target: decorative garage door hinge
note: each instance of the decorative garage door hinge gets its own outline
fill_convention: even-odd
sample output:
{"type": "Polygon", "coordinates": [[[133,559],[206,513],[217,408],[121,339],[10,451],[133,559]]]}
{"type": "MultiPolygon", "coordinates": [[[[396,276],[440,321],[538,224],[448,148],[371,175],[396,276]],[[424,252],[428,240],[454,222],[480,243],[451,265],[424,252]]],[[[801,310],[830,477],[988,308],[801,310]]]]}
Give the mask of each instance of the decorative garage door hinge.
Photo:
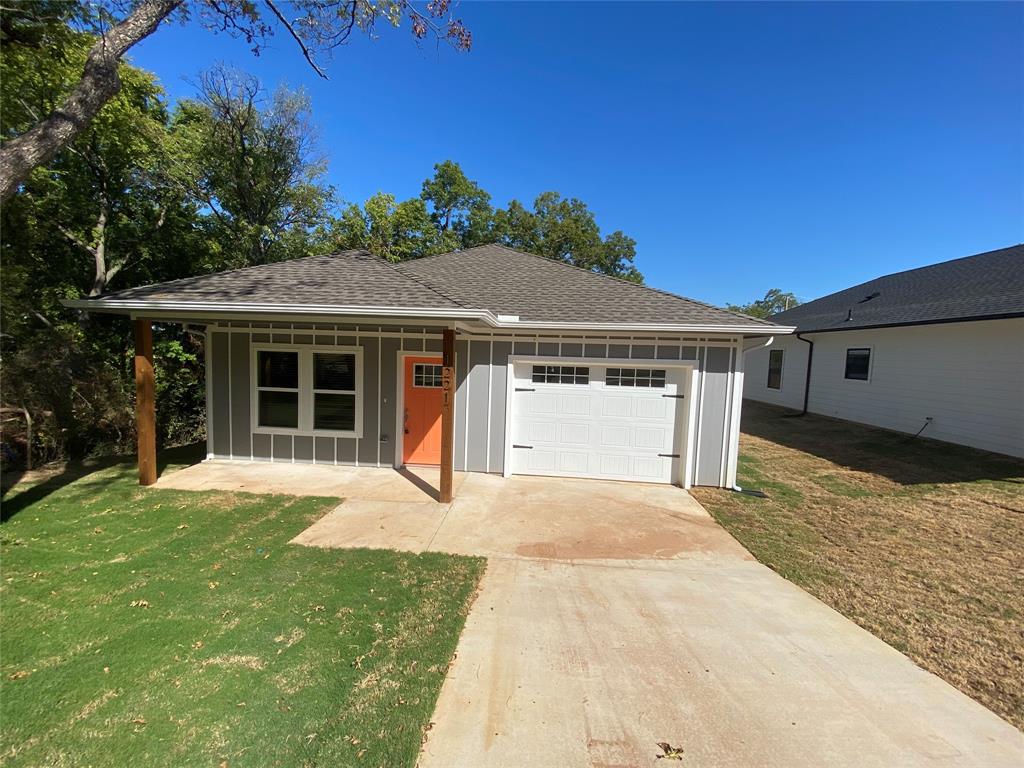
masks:
{"type": "Polygon", "coordinates": [[[533,446],[529,445],[513,444],[513,448],[529,449],[533,449],[533,446]]]}
{"type": "Polygon", "coordinates": [[[676,458],[680,458],[680,454],[659,453],[658,455],[659,457],[676,458]]]}
{"type": "Polygon", "coordinates": [[[663,394],[662,397],[667,398],[684,399],[686,395],[680,394],[663,394]]]}

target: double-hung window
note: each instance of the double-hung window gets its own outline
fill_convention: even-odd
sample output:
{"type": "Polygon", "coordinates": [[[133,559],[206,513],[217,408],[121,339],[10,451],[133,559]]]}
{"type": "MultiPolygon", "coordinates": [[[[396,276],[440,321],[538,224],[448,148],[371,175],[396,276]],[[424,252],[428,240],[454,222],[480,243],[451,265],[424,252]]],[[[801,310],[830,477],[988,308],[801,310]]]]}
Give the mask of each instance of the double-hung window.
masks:
{"type": "Polygon", "coordinates": [[[301,434],[360,437],[362,430],[362,396],[360,384],[362,369],[362,349],[356,348],[275,345],[253,347],[253,407],[254,429],[258,432],[281,432],[301,434]]]}

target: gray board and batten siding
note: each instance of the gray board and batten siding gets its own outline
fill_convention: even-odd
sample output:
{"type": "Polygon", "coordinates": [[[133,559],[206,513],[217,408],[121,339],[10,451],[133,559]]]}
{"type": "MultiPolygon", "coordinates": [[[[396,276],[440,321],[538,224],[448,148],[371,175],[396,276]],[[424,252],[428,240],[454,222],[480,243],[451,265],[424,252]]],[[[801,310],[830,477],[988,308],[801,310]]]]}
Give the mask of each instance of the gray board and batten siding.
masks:
{"type": "MultiPolygon", "coordinates": [[[[222,459],[389,467],[396,466],[397,396],[400,352],[441,353],[440,328],[417,325],[279,323],[225,321],[207,324],[208,458],[222,459]],[[362,347],[362,437],[356,438],[256,432],[252,423],[252,345],[276,344],[362,347]]],[[[739,404],[735,394],[742,389],[742,338],[737,336],[638,334],[632,336],[547,334],[535,335],[496,332],[456,337],[455,470],[501,474],[505,468],[506,390],[510,356],[565,358],[692,361],[696,379],[692,388],[697,401],[693,440],[695,455],[693,485],[727,486],[735,482],[736,439],[739,404]]]]}

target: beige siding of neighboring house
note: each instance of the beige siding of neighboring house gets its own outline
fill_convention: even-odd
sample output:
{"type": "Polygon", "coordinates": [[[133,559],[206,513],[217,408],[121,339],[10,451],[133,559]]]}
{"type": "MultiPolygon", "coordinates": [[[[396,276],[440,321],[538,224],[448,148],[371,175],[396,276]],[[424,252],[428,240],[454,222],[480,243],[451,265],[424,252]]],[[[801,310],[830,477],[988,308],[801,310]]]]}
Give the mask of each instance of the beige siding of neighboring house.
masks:
{"type": "MultiPolygon", "coordinates": [[[[815,342],[808,411],[903,432],[916,433],[931,419],[922,436],[1011,455],[1024,457],[1024,317],[1001,320],[950,323],[804,335],[815,342]],[[856,347],[872,348],[870,379],[866,381],[844,379],[846,349],[856,347]]],[[[767,348],[747,353],[744,397],[794,408],[802,407],[807,345],[792,337],[774,342],[772,347],[786,349],[781,391],[767,390],[767,348]]]]}

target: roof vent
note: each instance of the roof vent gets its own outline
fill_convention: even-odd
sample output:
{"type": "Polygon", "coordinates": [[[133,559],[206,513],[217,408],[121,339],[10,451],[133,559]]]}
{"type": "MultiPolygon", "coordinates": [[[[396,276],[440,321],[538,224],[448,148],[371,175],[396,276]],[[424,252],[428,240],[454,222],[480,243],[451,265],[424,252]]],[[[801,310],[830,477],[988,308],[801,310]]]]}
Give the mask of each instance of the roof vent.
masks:
{"type": "Polygon", "coordinates": [[[845,321],[848,322],[853,320],[852,312],[852,308],[850,308],[849,310],[848,308],[848,313],[846,318],[845,321]]]}
{"type": "Polygon", "coordinates": [[[875,291],[858,301],[860,305],[880,296],[880,292],[875,291]]]}

